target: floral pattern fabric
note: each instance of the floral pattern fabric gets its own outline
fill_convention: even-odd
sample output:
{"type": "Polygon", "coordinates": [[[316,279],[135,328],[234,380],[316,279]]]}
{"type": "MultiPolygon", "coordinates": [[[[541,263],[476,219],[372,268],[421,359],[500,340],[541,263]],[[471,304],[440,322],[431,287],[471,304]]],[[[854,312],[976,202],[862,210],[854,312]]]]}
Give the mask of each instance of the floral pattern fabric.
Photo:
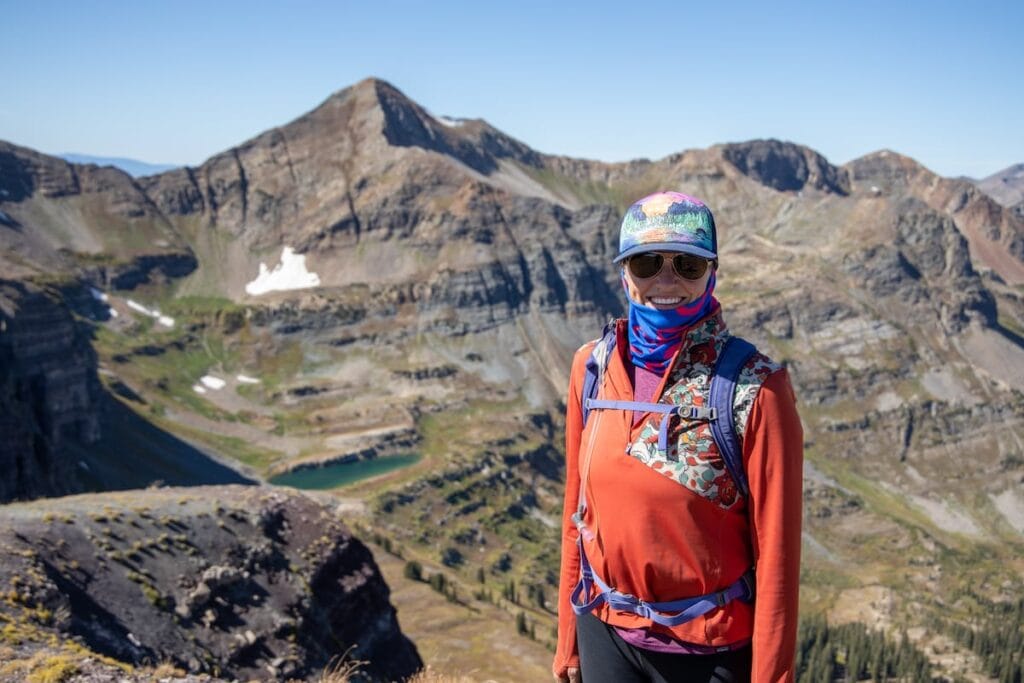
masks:
{"type": "MultiPolygon", "coordinates": [[[[629,455],[706,499],[728,510],[741,503],[742,499],[719,451],[707,422],[675,418],[670,426],[668,449],[664,453],[658,450],[658,431],[662,416],[653,414],[645,420],[638,437],[628,448],[629,455]]],[[[730,335],[719,312],[703,320],[687,332],[659,403],[699,407],[706,405],[709,398],[711,379],[716,361],[730,335]]],[[[737,382],[733,405],[735,429],[741,440],[757,393],[767,377],[782,367],[760,353],[756,353],[741,370],[737,382]]]]}

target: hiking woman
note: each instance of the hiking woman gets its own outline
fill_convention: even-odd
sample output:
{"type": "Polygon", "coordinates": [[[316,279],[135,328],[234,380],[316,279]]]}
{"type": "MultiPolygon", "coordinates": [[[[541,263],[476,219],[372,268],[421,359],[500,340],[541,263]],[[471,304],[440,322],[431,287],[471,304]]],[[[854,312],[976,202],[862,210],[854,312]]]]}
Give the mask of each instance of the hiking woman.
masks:
{"type": "Polygon", "coordinates": [[[701,201],[676,192],[659,192],[633,203],[622,220],[617,264],[628,301],[628,319],[611,322],[603,337],[576,352],[571,371],[566,422],[566,487],[563,520],[558,643],[553,669],[556,680],[589,683],[751,681],[761,683],[792,680],[797,623],[802,483],[802,431],[787,371],[745,342],[730,335],[714,292],[718,267],[717,235],[712,213],[701,201]]]}

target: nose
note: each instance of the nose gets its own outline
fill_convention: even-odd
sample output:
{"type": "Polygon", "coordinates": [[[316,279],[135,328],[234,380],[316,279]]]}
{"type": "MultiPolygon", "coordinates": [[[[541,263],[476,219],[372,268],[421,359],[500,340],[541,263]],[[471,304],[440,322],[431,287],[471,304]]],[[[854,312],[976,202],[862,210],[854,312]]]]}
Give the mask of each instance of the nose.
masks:
{"type": "Polygon", "coordinates": [[[656,281],[660,283],[671,284],[677,281],[678,277],[673,267],[671,258],[666,258],[664,261],[662,266],[656,276],[656,281]]]}

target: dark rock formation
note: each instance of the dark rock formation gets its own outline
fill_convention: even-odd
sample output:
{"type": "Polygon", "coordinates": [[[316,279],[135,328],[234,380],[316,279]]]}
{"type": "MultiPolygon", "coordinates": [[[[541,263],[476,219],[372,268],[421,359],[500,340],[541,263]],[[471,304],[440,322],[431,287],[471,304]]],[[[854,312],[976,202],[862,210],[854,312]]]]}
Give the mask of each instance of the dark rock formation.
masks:
{"type": "Polygon", "coordinates": [[[859,253],[851,253],[845,257],[843,267],[854,279],[857,286],[880,298],[898,298],[906,307],[906,315],[913,317],[920,323],[937,314],[946,333],[960,332],[972,319],[987,325],[994,325],[996,320],[995,302],[971,264],[966,241],[950,218],[932,210],[918,200],[906,200],[897,208],[895,220],[895,240],[890,244],[874,245],[859,253]]]}
{"type": "Polygon", "coordinates": [[[77,475],[77,464],[68,456],[68,446],[73,442],[86,446],[100,439],[99,404],[101,389],[96,372],[96,357],[87,337],[79,330],[70,312],[57,294],[26,283],[0,281],[0,441],[0,468],[5,474],[0,480],[0,501],[57,495],[81,490],[77,475]]]}
{"type": "Polygon", "coordinates": [[[844,196],[850,192],[849,179],[844,170],[834,167],[821,155],[805,147],[776,140],[756,140],[745,143],[722,145],[722,153],[725,159],[746,175],[771,188],[782,191],[800,191],[806,186],[844,196]]]}
{"type": "Polygon", "coordinates": [[[45,642],[49,633],[77,641],[93,651],[133,665],[168,662],[191,672],[207,672],[226,678],[273,680],[317,677],[334,658],[344,656],[365,662],[362,671],[370,681],[397,681],[409,676],[423,665],[414,645],[401,634],[388,590],[370,552],[327,507],[301,494],[250,487],[219,487],[71,497],[48,501],[47,505],[15,504],[0,509],[0,584],[14,592],[0,606],[5,621],[45,642]]]}

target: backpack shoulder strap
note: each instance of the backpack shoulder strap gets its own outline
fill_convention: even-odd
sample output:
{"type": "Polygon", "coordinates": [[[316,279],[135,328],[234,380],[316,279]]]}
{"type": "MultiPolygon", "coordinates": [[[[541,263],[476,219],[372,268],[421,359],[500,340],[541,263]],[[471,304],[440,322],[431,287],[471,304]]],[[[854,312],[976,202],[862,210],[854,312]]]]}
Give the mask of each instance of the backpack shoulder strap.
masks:
{"type": "Polygon", "coordinates": [[[606,324],[601,337],[595,345],[586,363],[583,389],[581,395],[583,426],[586,425],[590,410],[587,404],[587,399],[595,398],[600,388],[609,359],[614,350],[616,342],[616,321],[613,319],[606,324]]]}
{"type": "Polygon", "coordinates": [[[733,399],[739,374],[746,363],[757,351],[753,344],[741,338],[733,336],[727,340],[717,360],[711,383],[709,402],[715,413],[715,418],[710,423],[713,436],[727,468],[741,495],[746,496],[750,493],[743,465],[739,436],[736,432],[733,411],[733,399]]]}

